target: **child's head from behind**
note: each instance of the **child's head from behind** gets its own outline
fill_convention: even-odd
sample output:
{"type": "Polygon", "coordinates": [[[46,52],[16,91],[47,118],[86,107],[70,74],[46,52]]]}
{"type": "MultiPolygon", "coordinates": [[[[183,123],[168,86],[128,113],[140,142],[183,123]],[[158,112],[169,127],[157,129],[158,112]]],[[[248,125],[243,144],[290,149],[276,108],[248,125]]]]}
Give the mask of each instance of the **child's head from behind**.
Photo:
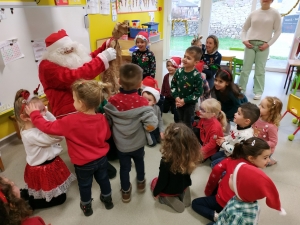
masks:
{"type": "Polygon", "coordinates": [[[164,138],[162,142],[161,152],[165,162],[171,162],[171,169],[170,167],[171,172],[175,173],[177,172],[183,174],[191,174],[195,168],[197,163],[203,160],[203,158],[200,152],[200,145],[198,140],[193,131],[183,123],[171,123],[165,130],[164,138]]]}
{"type": "Polygon", "coordinates": [[[181,58],[179,57],[171,57],[168,61],[167,59],[166,65],[167,71],[168,69],[169,74],[173,75],[179,67],[181,64],[181,58]]]}
{"type": "Polygon", "coordinates": [[[120,84],[124,90],[128,91],[140,88],[143,76],[143,71],[138,65],[131,63],[127,63],[129,64],[125,64],[120,67],[120,72],[119,77],[120,75],[119,82],[120,84]]]}
{"type": "Polygon", "coordinates": [[[206,49],[208,52],[209,53],[213,53],[214,51],[218,50],[219,45],[219,41],[217,36],[213,35],[209,35],[206,40],[206,49]]]}
{"type": "Polygon", "coordinates": [[[260,115],[265,121],[276,125],[277,126],[279,126],[279,123],[281,119],[282,104],[281,100],[276,97],[274,97],[266,96],[261,102],[259,106],[260,110],[260,115]]]}
{"type": "Polygon", "coordinates": [[[188,48],[187,48],[184,55],[184,58],[182,59],[183,67],[186,68],[190,69],[195,67],[195,66],[200,60],[202,56],[202,52],[201,48],[200,48],[196,46],[192,46],[188,48]]]}
{"type": "Polygon", "coordinates": [[[24,200],[20,198],[20,189],[11,181],[6,178],[2,177],[0,177],[0,218],[1,224],[10,224],[14,225],[21,224],[22,220],[31,215],[32,213],[29,206],[24,200]]]}
{"type": "Polygon", "coordinates": [[[104,99],[104,95],[106,94],[110,95],[110,90],[109,85],[104,84],[102,83],[98,83],[98,81],[94,80],[89,80],[79,79],[73,83],[71,87],[73,94],[74,106],[77,111],[81,112],[85,112],[91,110],[95,110],[100,104],[104,99]]]}
{"type": "Polygon", "coordinates": [[[260,115],[260,110],[257,105],[256,105],[252,103],[248,102],[243,104],[238,108],[238,110],[234,115],[234,122],[241,127],[245,127],[250,126],[256,122],[259,119],[260,115]]]}
{"type": "Polygon", "coordinates": [[[149,40],[148,33],[145,31],[141,31],[136,35],[135,39],[135,43],[137,47],[138,47],[140,51],[146,51],[146,48],[149,42],[149,40]]]}
{"type": "Polygon", "coordinates": [[[148,100],[149,104],[149,106],[153,106],[154,104],[155,106],[156,102],[157,104],[160,98],[160,94],[159,91],[151,87],[145,87],[142,92],[142,96],[148,100]]]}
{"type": "Polygon", "coordinates": [[[203,37],[203,36],[199,34],[200,35],[194,35],[194,37],[192,41],[191,42],[191,46],[197,46],[201,48],[202,47],[202,43],[201,40],[203,37]]]}
{"type": "Polygon", "coordinates": [[[223,129],[225,129],[227,125],[227,121],[225,113],[221,110],[221,106],[220,102],[213,98],[211,98],[203,101],[200,106],[200,118],[204,118],[209,119],[213,117],[215,117],[219,120],[222,125],[223,129]]]}
{"type": "Polygon", "coordinates": [[[236,194],[237,198],[244,202],[252,203],[260,199],[266,198],[266,203],[269,207],[279,211],[281,215],[286,215],[285,211],[281,207],[280,199],[279,194],[275,185],[271,179],[262,171],[254,166],[243,163],[239,163],[235,168],[233,174],[230,175],[229,186],[234,193],[236,194]]]}
{"type": "Polygon", "coordinates": [[[253,137],[246,140],[236,144],[235,145],[232,155],[230,157],[234,159],[244,158],[246,160],[250,162],[256,166],[260,168],[265,168],[268,164],[270,161],[271,150],[270,147],[267,142],[262,139],[255,137],[253,137]]]}

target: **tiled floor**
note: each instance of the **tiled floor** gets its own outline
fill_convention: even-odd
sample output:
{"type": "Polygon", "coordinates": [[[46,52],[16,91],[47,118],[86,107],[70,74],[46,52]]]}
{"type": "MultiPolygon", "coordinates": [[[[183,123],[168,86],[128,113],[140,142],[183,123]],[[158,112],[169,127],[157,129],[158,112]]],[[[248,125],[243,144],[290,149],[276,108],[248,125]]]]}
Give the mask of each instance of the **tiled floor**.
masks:
{"type": "MultiPolygon", "coordinates": [[[[155,201],[152,196],[148,185],[145,194],[140,194],[136,192],[135,178],[135,169],[133,165],[131,176],[131,181],[133,185],[132,200],[129,204],[125,204],[121,201],[119,176],[111,180],[113,201],[116,206],[111,210],[106,210],[99,199],[100,191],[98,185],[94,181],[93,190],[93,204],[94,214],[88,218],[84,216],[79,207],[80,200],[78,190],[77,183],[73,182],[67,194],[67,200],[63,205],[43,210],[36,210],[33,215],[39,215],[45,220],[46,224],[59,225],[69,225],[114,224],[130,225],[135,224],[142,225],[165,224],[208,224],[207,220],[197,214],[189,207],[181,214],[177,213],[170,208],[155,201]]],[[[278,212],[267,207],[264,199],[259,202],[262,209],[260,216],[260,224],[265,225],[300,225],[299,209],[300,197],[300,165],[299,161],[300,157],[300,131],[295,137],[294,141],[288,141],[287,136],[295,130],[296,126],[291,122],[292,118],[289,114],[283,120],[279,128],[279,142],[274,154],[274,158],[278,160],[278,164],[265,169],[265,171],[275,183],[279,191],[283,208],[287,211],[287,216],[280,216],[278,212]]],[[[17,139],[1,150],[2,154],[2,159],[5,165],[6,169],[1,175],[10,178],[20,187],[24,186],[23,176],[25,165],[25,153],[21,141],[17,139]]],[[[288,97],[283,89],[283,85],[285,78],[285,74],[275,73],[267,73],[265,95],[277,96],[283,101],[285,110],[288,97]]],[[[192,179],[191,194],[193,198],[204,196],[204,188],[211,170],[207,161],[205,164],[198,166],[192,175],[192,179]]],[[[147,185],[153,178],[158,175],[160,158],[159,146],[152,148],[146,148],[145,161],[147,185]]],[[[64,150],[61,156],[66,163],[70,170],[74,172],[74,168],[70,162],[64,143],[64,150]]],[[[247,97],[251,100],[253,96],[250,90],[253,85],[253,79],[250,77],[248,86],[247,97]]],[[[172,122],[171,114],[166,114],[163,116],[165,125],[172,122]]],[[[117,160],[113,164],[116,168],[120,168],[117,160]]]]}

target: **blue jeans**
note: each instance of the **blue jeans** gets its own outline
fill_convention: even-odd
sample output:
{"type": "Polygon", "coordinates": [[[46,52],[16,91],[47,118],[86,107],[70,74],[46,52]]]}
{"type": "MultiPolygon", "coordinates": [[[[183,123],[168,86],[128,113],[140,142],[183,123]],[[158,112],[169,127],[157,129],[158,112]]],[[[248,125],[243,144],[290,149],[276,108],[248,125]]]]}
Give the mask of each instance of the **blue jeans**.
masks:
{"type": "Polygon", "coordinates": [[[179,117],[179,120],[192,129],[192,123],[191,119],[194,115],[195,108],[195,104],[186,104],[181,107],[177,108],[178,113],[179,117]]]}
{"type": "Polygon", "coordinates": [[[107,157],[105,156],[101,158],[93,161],[81,166],[75,165],[74,164],[75,170],[77,177],[80,194],[82,204],[83,203],[89,203],[91,200],[91,191],[93,179],[93,176],[99,185],[101,190],[101,194],[104,196],[108,196],[111,195],[111,187],[107,172],[107,157]]]}
{"type": "Polygon", "coordinates": [[[223,151],[219,151],[212,156],[211,157],[211,162],[212,160],[211,164],[211,168],[212,168],[224,159],[226,158],[225,152],[223,151]]]}
{"type": "Polygon", "coordinates": [[[123,191],[128,191],[130,187],[130,178],[129,174],[131,170],[131,158],[134,161],[137,175],[137,181],[144,181],[145,177],[144,158],[144,147],[132,152],[124,152],[118,151],[120,166],[120,175],[121,187],[123,191]]]}
{"type": "Polygon", "coordinates": [[[192,202],[192,206],[193,210],[202,216],[212,221],[214,221],[214,215],[215,211],[218,213],[222,211],[223,207],[220,206],[216,200],[216,197],[214,196],[210,196],[206,197],[203,197],[194,199],[192,202]]]}
{"type": "Polygon", "coordinates": [[[160,143],[160,135],[159,128],[156,128],[154,131],[150,132],[151,140],[152,138],[153,144],[149,146],[153,147],[156,146],[157,143],[160,143]]]}

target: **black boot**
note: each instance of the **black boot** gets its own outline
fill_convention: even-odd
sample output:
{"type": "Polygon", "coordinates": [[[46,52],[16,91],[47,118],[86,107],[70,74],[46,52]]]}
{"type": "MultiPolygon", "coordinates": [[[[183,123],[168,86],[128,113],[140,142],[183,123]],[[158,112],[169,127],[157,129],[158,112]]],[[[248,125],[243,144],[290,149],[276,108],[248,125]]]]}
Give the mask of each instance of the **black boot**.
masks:
{"type": "Polygon", "coordinates": [[[107,208],[108,210],[113,208],[114,207],[111,196],[112,195],[104,197],[101,193],[100,198],[101,202],[103,202],[105,206],[106,210],[107,208]]]}
{"type": "Polygon", "coordinates": [[[89,216],[93,214],[92,206],[92,202],[88,203],[90,204],[82,205],[80,202],[80,207],[82,210],[85,216],[89,216]]]}

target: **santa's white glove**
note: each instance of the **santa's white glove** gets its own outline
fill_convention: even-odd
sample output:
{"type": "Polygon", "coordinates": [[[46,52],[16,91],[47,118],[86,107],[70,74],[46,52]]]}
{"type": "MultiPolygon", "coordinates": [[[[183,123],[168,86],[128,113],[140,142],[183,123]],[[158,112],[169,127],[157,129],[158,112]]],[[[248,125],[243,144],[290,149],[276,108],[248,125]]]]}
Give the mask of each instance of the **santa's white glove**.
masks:
{"type": "Polygon", "coordinates": [[[102,58],[101,56],[103,56],[108,60],[106,61],[110,61],[116,59],[116,50],[113,48],[109,48],[105,50],[98,55],[100,55],[100,58],[102,58]]]}

